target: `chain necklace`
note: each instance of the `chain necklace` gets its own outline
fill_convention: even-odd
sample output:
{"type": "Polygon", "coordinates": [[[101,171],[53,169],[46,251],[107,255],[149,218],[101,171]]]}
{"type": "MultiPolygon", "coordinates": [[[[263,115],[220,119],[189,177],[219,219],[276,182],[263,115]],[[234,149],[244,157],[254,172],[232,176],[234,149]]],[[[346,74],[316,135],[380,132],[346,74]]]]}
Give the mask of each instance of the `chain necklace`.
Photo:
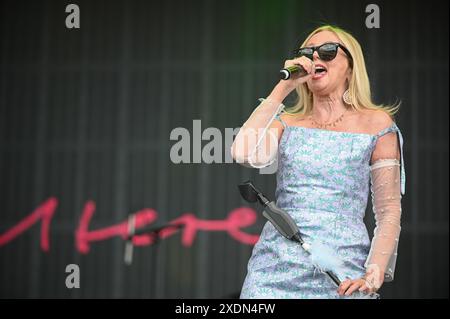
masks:
{"type": "Polygon", "coordinates": [[[324,123],[326,124],[319,123],[314,120],[312,115],[309,116],[309,118],[313,123],[315,126],[321,129],[323,129],[331,126],[335,127],[337,123],[341,121],[344,115],[347,111],[349,109],[346,109],[339,118],[338,118],[334,121],[330,123],[324,123]]]}

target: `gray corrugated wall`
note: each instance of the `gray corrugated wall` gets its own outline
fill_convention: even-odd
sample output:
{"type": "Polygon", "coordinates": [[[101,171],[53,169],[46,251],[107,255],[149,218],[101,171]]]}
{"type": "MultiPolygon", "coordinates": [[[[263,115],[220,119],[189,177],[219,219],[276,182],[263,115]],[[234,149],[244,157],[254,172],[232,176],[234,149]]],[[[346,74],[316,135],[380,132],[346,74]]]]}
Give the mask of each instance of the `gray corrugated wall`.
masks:
{"type": "MultiPolygon", "coordinates": [[[[81,8],[81,30],[68,30],[64,26],[66,1],[2,1],[0,15],[1,70],[0,113],[0,234],[9,229],[51,196],[58,199],[58,206],[51,224],[51,252],[45,253],[39,249],[40,228],[38,224],[7,245],[0,247],[0,297],[209,297],[216,298],[239,293],[252,247],[241,244],[222,233],[199,232],[191,248],[182,247],[180,234],[163,240],[156,246],[136,247],[134,265],[127,267],[122,262],[124,242],[117,238],[92,244],[90,254],[82,255],[75,248],[75,231],[85,203],[91,199],[97,204],[90,230],[121,223],[131,213],[148,207],[158,211],[161,224],[189,212],[203,219],[225,219],[231,210],[245,204],[240,198],[235,185],[251,177],[269,195],[274,196],[275,175],[263,175],[235,164],[204,164],[176,165],[170,162],[169,151],[174,142],[169,140],[171,129],[184,126],[192,133],[192,119],[202,119],[202,128],[239,127],[251,112],[257,98],[266,96],[276,82],[276,71],[308,30],[318,21],[337,23],[355,34],[363,46],[376,102],[391,102],[398,98],[404,102],[397,121],[405,139],[407,191],[403,201],[403,227],[395,282],[383,287],[384,298],[448,297],[448,4],[444,1],[376,1],[381,10],[381,29],[365,29],[365,3],[358,1],[205,1],[73,1],[81,8]],[[75,263],[81,267],[81,289],[69,290],[65,287],[65,265],[75,263]]],[[[264,222],[261,218],[246,232],[258,234],[264,222]]],[[[374,227],[369,203],[367,218],[369,228],[374,227]]]]}

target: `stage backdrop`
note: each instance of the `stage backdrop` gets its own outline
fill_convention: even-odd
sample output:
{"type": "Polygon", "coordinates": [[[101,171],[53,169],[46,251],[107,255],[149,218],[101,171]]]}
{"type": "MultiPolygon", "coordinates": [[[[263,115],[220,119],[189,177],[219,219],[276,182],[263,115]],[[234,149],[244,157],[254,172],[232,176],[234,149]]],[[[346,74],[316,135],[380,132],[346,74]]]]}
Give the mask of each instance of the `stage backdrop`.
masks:
{"type": "MultiPolygon", "coordinates": [[[[252,247],[264,223],[258,207],[249,205],[240,199],[236,184],[251,178],[269,197],[274,198],[275,174],[266,174],[231,163],[207,163],[208,143],[214,138],[221,143],[216,160],[226,162],[230,140],[226,128],[239,128],[257,104],[257,98],[267,96],[277,81],[277,72],[308,31],[321,22],[333,23],[349,30],[359,39],[364,49],[375,101],[388,103],[402,100],[402,106],[396,120],[405,138],[406,194],[403,198],[403,223],[395,281],[382,287],[383,298],[448,297],[448,1],[374,1],[380,9],[380,28],[366,27],[366,3],[362,1],[168,1],[11,1],[1,1],[0,28],[0,297],[60,297],[217,298],[238,296],[252,247]],[[158,241],[152,236],[135,237],[134,263],[128,267],[123,261],[128,217],[135,213],[138,226],[161,226],[178,219],[185,227],[179,231],[162,233],[158,241]],[[176,164],[171,161],[170,151],[178,141],[169,138],[176,128],[188,135],[191,164],[176,164]],[[76,3],[80,11],[80,28],[66,28],[66,5],[76,3]],[[66,267],[69,263],[79,266],[80,288],[66,288],[66,267]]],[[[371,236],[374,223],[370,197],[365,217],[371,236]]]]}

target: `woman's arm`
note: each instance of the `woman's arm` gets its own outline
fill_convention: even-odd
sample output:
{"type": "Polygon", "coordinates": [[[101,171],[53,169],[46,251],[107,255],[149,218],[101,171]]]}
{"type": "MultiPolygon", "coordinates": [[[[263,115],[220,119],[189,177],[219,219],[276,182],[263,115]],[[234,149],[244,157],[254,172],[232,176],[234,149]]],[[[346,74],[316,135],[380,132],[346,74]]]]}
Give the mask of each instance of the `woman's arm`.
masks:
{"type": "Polygon", "coordinates": [[[240,129],[232,145],[231,150],[232,157],[240,164],[249,167],[260,168],[268,166],[274,162],[277,152],[279,139],[282,133],[283,129],[282,125],[278,121],[274,121],[275,117],[286,107],[279,100],[270,96],[266,99],[260,99],[260,103],[240,129]]]}
{"type": "Polygon", "coordinates": [[[401,174],[400,153],[397,132],[393,131],[383,136],[378,139],[372,158],[372,165],[370,166],[371,188],[372,203],[376,224],[369,254],[365,264],[366,270],[366,275],[362,278],[347,281],[343,283],[339,289],[340,294],[350,294],[357,289],[361,291],[370,292],[376,291],[380,288],[384,281],[392,281],[394,276],[399,238],[401,227],[400,223],[401,217],[401,200],[402,196],[401,189],[401,174]]]}
{"type": "MultiPolygon", "coordinates": [[[[392,154],[376,160],[371,167],[371,185],[372,201],[376,224],[370,252],[365,265],[367,268],[371,267],[371,272],[379,272],[379,281],[392,281],[394,277],[399,237],[401,229],[400,223],[401,215],[401,190],[400,181],[401,177],[400,164],[400,156],[397,150],[395,155],[392,154]]],[[[392,139],[390,144],[398,146],[396,132],[387,134],[386,139],[392,139]]],[[[375,285],[377,284],[376,277],[372,275],[375,285]]]]}
{"type": "Polygon", "coordinates": [[[290,92],[310,78],[315,69],[311,60],[305,57],[285,61],[285,67],[296,65],[301,65],[309,74],[302,77],[295,75],[290,79],[285,81],[281,80],[274,88],[269,96],[265,99],[260,99],[261,102],[241,128],[236,137],[231,147],[231,155],[237,162],[245,166],[259,168],[268,166],[275,161],[277,153],[279,140],[283,131],[283,126],[278,121],[274,121],[275,117],[284,109],[283,101],[290,92]]]}

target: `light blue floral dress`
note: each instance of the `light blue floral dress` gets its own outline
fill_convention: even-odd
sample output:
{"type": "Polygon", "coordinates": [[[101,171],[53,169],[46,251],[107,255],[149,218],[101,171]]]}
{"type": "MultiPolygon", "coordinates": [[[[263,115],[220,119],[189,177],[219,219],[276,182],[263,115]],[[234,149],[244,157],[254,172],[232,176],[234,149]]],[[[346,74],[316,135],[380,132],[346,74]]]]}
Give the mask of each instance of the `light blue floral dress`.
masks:
{"type": "MultiPolygon", "coordinates": [[[[276,197],[276,205],[291,215],[299,227],[302,238],[307,242],[313,239],[321,241],[334,250],[344,263],[346,273],[338,275],[342,281],[347,277],[353,279],[363,276],[365,272],[364,264],[370,249],[370,241],[367,229],[363,221],[370,189],[370,160],[378,138],[389,132],[398,132],[401,157],[401,194],[405,193],[405,173],[403,157],[403,137],[395,122],[391,126],[374,135],[359,133],[342,132],[294,126],[287,126],[278,116],[285,128],[279,144],[276,197]]],[[[259,240],[254,247],[248,266],[248,271],[242,289],[240,298],[343,298],[337,292],[337,287],[328,276],[318,271],[311,263],[308,255],[298,243],[289,240],[279,234],[271,223],[267,222],[263,229],[259,240]]]]}

